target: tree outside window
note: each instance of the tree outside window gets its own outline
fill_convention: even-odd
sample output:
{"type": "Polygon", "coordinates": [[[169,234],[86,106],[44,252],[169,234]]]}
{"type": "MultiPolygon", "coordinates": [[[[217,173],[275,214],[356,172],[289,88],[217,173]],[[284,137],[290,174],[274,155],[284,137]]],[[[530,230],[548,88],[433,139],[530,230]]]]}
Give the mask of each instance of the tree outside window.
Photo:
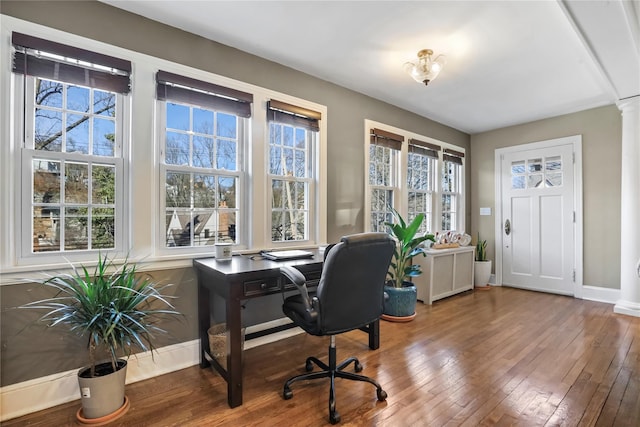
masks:
{"type": "Polygon", "coordinates": [[[166,101],[166,121],[164,154],[165,174],[165,245],[169,247],[200,246],[209,245],[219,242],[236,242],[237,235],[239,152],[239,118],[235,115],[190,105],[166,101]]]}
{"type": "Polygon", "coordinates": [[[31,163],[32,191],[32,252],[52,252],[97,249],[111,249],[115,247],[116,177],[116,100],[116,93],[39,78],[34,78],[34,120],[33,155],[31,163]]]}
{"type": "Polygon", "coordinates": [[[269,125],[269,172],[271,176],[271,240],[275,242],[308,240],[309,230],[310,155],[314,132],[303,128],[270,120],[269,125]]]}

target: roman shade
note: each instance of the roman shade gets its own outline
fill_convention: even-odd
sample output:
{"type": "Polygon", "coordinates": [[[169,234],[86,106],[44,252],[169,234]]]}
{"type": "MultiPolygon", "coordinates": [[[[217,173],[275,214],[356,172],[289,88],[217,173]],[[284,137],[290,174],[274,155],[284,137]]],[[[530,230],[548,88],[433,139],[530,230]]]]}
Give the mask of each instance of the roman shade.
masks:
{"type": "Polygon", "coordinates": [[[411,138],[413,139],[409,139],[409,152],[418,154],[438,159],[439,158],[438,153],[442,148],[438,145],[434,144],[411,138]]]}
{"type": "Polygon", "coordinates": [[[251,105],[253,101],[253,95],[245,92],[184,76],[164,71],[158,71],[156,75],[156,91],[157,99],[163,101],[168,101],[181,102],[232,114],[245,118],[251,117],[251,105]]]}
{"type": "Polygon", "coordinates": [[[132,68],[130,61],[63,44],[16,32],[12,32],[12,44],[14,48],[12,71],[19,74],[27,75],[125,94],[130,92],[130,76],[132,68]]]}
{"type": "Polygon", "coordinates": [[[321,113],[308,109],[276,100],[270,100],[267,104],[267,120],[288,124],[297,127],[301,127],[313,131],[319,131],[319,122],[321,119],[321,113]]]}
{"type": "Polygon", "coordinates": [[[444,148],[443,153],[443,161],[447,161],[461,165],[463,164],[462,158],[464,157],[464,153],[449,149],[444,148]]]}
{"type": "Polygon", "coordinates": [[[372,128],[370,132],[370,140],[371,144],[378,145],[396,150],[401,150],[402,144],[404,140],[404,136],[396,134],[376,128],[372,128]]]}

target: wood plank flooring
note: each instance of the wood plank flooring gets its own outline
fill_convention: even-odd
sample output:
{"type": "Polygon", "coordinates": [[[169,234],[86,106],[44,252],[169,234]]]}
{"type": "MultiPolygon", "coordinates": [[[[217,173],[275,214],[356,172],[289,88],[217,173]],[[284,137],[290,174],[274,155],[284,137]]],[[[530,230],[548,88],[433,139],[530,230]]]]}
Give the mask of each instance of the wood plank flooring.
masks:
{"type": "MultiPolygon", "coordinates": [[[[368,350],[366,335],[358,331],[337,336],[338,360],[357,355],[364,366],[363,374],[376,378],[388,393],[387,402],[378,402],[374,388],[368,384],[337,379],[336,383],[337,407],[345,426],[640,426],[640,318],[614,314],[612,305],[553,295],[499,287],[486,291],[472,291],[437,302],[430,306],[419,304],[415,321],[402,324],[381,322],[381,348],[375,351],[368,350]]],[[[303,371],[305,357],[312,354],[326,361],[328,339],[302,334],[245,351],[245,382],[244,405],[231,410],[226,404],[226,383],[215,373],[197,366],[126,386],[132,406],[126,415],[110,426],[320,426],[328,424],[328,379],[293,384],[293,399],[285,401],[281,397],[282,385],[287,378],[303,371]]],[[[5,422],[4,426],[57,426],[74,425],[78,401],[5,422]]]]}

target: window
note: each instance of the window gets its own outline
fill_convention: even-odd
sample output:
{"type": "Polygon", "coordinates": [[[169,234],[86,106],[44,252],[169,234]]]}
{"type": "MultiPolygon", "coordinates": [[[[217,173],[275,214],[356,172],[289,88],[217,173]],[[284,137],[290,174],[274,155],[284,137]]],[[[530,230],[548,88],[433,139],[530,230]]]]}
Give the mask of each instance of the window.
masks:
{"type": "Polygon", "coordinates": [[[442,219],[440,231],[451,231],[456,230],[461,221],[459,207],[462,199],[461,195],[462,181],[461,183],[462,169],[462,161],[463,153],[445,148],[443,156],[442,181],[442,219]]]}
{"type": "Polygon", "coordinates": [[[419,140],[415,139],[410,139],[408,149],[407,187],[408,191],[408,220],[411,221],[420,213],[424,214],[425,218],[418,232],[424,233],[430,230],[433,218],[432,196],[434,191],[435,173],[440,146],[419,140]]]}
{"type": "Polygon", "coordinates": [[[366,183],[366,212],[368,219],[365,230],[387,232],[385,223],[393,221],[392,209],[398,211],[406,221],[412,221],[418,214],[423,213],[425,218],[418,233],[432,233],[453,230],[459,231],[464,230],[464,171],[463,162],[464,152],[448,148],[453,146],[433,139],[420,136],[365,119],[365,129],[369,130],[365,145],[367,150],[366,162],[368,170],[368,177],[366,183]]]}
{"type": "Polygon", "coordinates": [[[543,158],[537,158],[525,160],[513,161],[511,167],[511,185],[512,189],[538,188],[544,188],[562,186],[562,160],[561,156],[554,156],[541,159],[543,158]]]}
{"type": "Polygon", "coordinates": [[[124,210],[123,181],[124,177],[123,146],[123,96],[129,92],[130,62],[77,48],[14,32],[11,37],[14,50],[13,72],[15,73],[17,92],[16,106],[23,106],[22,128],[18,132],[22,138],[22,213],[21,236],[22,256],[26,257],[43,253],[80,253],[93,250],[122,249],[124,235],[123,224],[124,210]]]}
{"type": "Polygon", "coordinates": [[[161,197],[164,215],[164,247],[195,247],[224,242],[238,243],[245,232],[237,226],[242,212],[242,189],[245,121],[251,114],[252,95],[190,78],[161,71],[157,73],[157,94],[164,123],[162,127],[161,173],[164,190],[161,197]]]}
{"type": "Polygon", "coordinates": [[[314,155],[318,138],[320,113],[275,100],[269,100],[267,111],[267,118],[269,129],[269,175],[271,198],[271,242],[301,241],[310,240],[311,206],[316,190],[314,184],[315,180],[314,155]]]}
{"type": "Polygon", "coordinates": [[[369,156],[369,177],[368,181],[370,192],[370,221],[371,231],[387,232],[387,227],[384,223],[393,221],[392,210],[396,205],[394,201],[399,192],[397,176],[397,162],[404,137],[393,133],[374,128],[370,133],[369,156]]]}

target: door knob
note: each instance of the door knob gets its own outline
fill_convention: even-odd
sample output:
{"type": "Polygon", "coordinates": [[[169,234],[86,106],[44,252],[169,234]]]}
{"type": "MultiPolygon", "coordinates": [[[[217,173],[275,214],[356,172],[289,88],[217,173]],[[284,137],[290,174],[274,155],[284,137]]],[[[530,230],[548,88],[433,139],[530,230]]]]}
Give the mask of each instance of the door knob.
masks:
{"type": "Polygon", "coordinates": [[[509,235],[511,230],[510,220],[508,219],[507,219],[504,224],[504,230],[506,235],[509,235]]]}

